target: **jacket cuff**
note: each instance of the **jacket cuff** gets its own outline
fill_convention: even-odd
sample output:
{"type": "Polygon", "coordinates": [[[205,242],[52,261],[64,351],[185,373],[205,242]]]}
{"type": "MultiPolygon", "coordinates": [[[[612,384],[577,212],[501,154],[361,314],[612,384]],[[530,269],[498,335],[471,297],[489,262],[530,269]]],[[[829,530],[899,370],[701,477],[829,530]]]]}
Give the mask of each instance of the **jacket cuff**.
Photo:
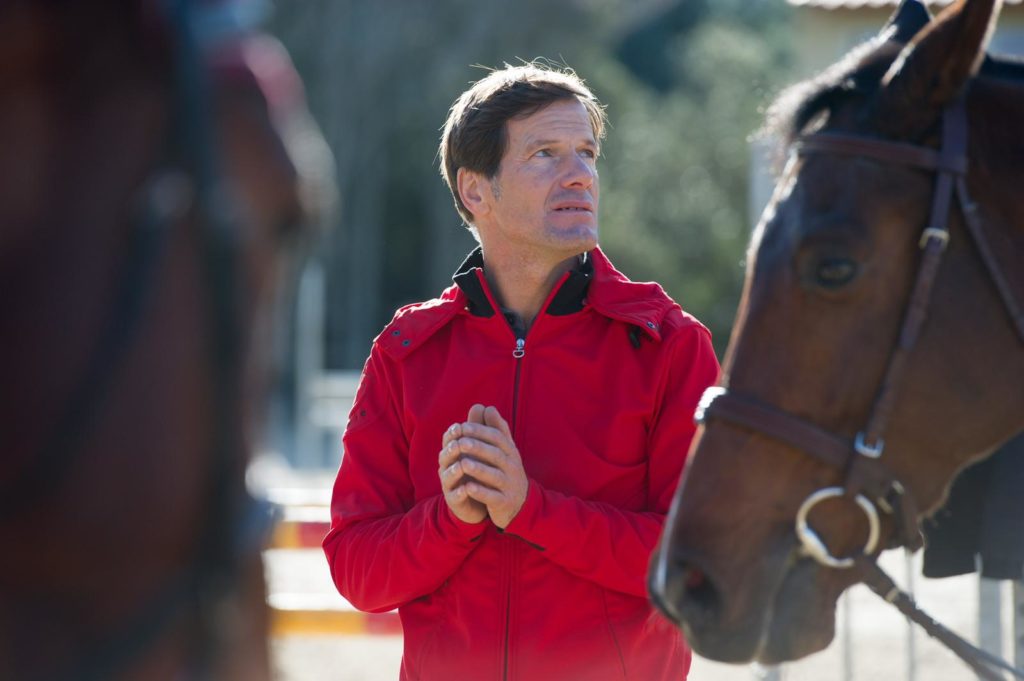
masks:
{"type": "Polygon", "coordinates": [[[543,506],[544,491],[534,479],[530,479],[526,498],[520,510],[504,529],[505,533],[517,536],[525,540],[537,548],[544,550],[543,546],[535,542],[531,537],[535,530],[536,525],[540,519],[543,506]]]}
{"type": "Polygon", "coordinates": [[[488,523],[486,519],[478,523],[468,523],[458,518],[451,510],[442,496],[438,501],[441,507],[440,520],[442,530],[447,536],[451,536],[459,541],[472,542],[477,540],[485,533],[488,523]]]}

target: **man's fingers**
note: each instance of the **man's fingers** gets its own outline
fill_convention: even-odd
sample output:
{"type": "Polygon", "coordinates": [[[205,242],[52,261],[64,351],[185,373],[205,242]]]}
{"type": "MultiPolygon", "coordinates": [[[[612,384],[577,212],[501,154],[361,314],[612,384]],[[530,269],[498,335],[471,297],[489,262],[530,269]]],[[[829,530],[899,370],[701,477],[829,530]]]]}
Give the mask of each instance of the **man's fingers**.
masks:
{"type": "Polygon", "coordinates": [[[468,412],[467,421],[471,423],[475,423],[484,424],[484,419],[485,407],[481,404],[473,404],[468,412]]]}
{"type": "Polygon", "coordinates": [[[503,489],[507,484],[508,479],[502,470],[486,464],[474,459],[467,458],[459,461],[459,470],[467,477],[492,489],[503,489]]]}
{"type": "Polygon", "coordinates": [[[478,440],[464,437],[451,442],[443,448],[439,457],[439,474],[444,488],[451,488],[464,476],[470,476],[478,479],[487,484],[492,484],[504,477],[503,469],[506,461],[506,455],[498,448],[478,440]]]}
{"type": "Polygon", "coordinates": [[[469,481],[457,489],[463,490],[466,496],[479,502],[489,507],[503,502],[505,498],[504,494],[500,491],[488,487],[480,483],[473,481],[469,481]]]}
{"type": "Polygon", "coordinates": [[[444,469],[468,455],[488,463],[496,467],[501,467],[506,456],[502,449],[484,440],[472,437],[463,436],[450,442],[441,448],[438,459],[440,471],[444,469]]]}
{"type": "Polygon", "coordinates": [[[461,439],[473,439],[478,440],[499,448],[499,449],[506,450],[514,447],[514,443],[500,429],[487,425],[467,422],[461,425],[461,439]]]}
{"type": "Polygon", "coordinates": [[[453,439],[457,439],[462,433],[461,424],[457,423],[453,423],[445,432],[442,439],[442,447],[447,446],[453,439]]]}
{"type": "Polygon", "coordinates": [[[442,488],[446,492],[453,489],[466,474],[461,461],[457,461],[446,467],[440,468],[440,477],[442,488]]]}
{"type": "Polygon", "coordinates": [[[506,454],[498,447],[477,438],[465,436],[457,440],[453,441],[453,445],[457,447],[460,457],[468,455],[479,461],[490,465],[496,468],[503,469],[507,458],[506,454]]]}
{"type": "Polygon", "coordinates": [[[503,418],[498,410],[494,406],[489,406],[484,410],[483,419],[484,424],[497,429],[511,440],[512,436],[508,422],[503,418]]]}
{"type": "Polygon", "coordinates": [[[467,489],[467,485],[461,485],[451,490],[445,492],[444,495],[450,505],[455,505],[463,503],[472,497],[467,489]]]}
{"type": "Polygon", "coordinates": [[[439,469],[444,469],[458,459],[460,453],[458,447],[457,440],[451,440],[444,444],[439,453],[439,469]]]}

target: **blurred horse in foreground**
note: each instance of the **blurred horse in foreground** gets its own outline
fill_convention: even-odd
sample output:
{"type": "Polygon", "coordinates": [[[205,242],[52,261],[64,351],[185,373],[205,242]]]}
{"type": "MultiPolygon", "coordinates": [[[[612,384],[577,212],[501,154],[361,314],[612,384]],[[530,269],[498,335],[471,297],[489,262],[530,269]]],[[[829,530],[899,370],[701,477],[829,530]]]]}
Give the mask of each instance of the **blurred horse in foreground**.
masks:
{"type": "Polygon", "coordinates": [[[933,20],[917,0],[905,0],[883,32],[823,74],[791,91],[773,110],[792,154],[752,241],[745,290],[725,363],[722,388],[710,390],[697,413],[702,426],[651,568],[651,594],[700,655],[729,662],[790,660],[824,649],[833,638],[836,598],[861,579],[873,585],[878,552],[896,546],[920,547],[918,520],[941,504],[952,478],[969,462],[985,456],[1024,427],[1024,64],[984,53],[1001,4],[994,0],[960,0],[933,20]]]}
{"type": "Polygon", "coordinates": [[[251,28],[244,3],[131,0],[14,0],[0,5],[0,305],[0,414],[0,538],[6,555],[0,563],[0,677],[14,679],[269,679],[266,605],[260,551],[270,514],[247,494],[244,480],[261,363],[275,287],[286,278],[286,253],[325,202],[326,148],[306,110],[300,81],[281,45],[251,28]]]}

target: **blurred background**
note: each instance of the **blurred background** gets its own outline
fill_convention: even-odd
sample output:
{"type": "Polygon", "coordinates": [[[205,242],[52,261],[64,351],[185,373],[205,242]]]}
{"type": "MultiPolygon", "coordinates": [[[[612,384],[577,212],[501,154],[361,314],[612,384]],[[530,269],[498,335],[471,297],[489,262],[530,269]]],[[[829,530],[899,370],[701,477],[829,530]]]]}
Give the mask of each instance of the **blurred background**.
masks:
{"type": "MultiPolygon", "coordinates": [[[[768,165],[770,142],[755,138],[766,107],[783,86],[814,74],[881,28],[897,0],[405,0],[275,0],[268,28],[285,43],[304,80],[310,106],[334,154],[339,203],[320,239],[311,247],[276,340],[275,383],[261,456],[253,466],[253,479],[286,509],[266,561],[274,619],[276,661],[281,679],[395,679],[402,650],[396,613],[369,615],[356,612],[334,592],[318,543],[327,528],[329,489],[341,455],[340,439],[369,344],[399,306],[437,296],[474,243],[457,214],[439,173],[437,150],[441,128],[452,100],[490,68],[541,58],[574,68],[606,105],[611,124],[601,157],[601,246],[632,280],[656,280],[687,310],[709,326],[722,359],[742,286],[746,244],[773,185],[768,165]]],[[[974,677],[948,653],[906,628],[902,620],[858,586],[842,603],[839,640],[826,652],[784,669],[730,667],[697,660],[691,678],[724,681],[747,679],[969,679],[974,677]]],[[[1012,651],[1014,614],[1009,587],[971,576],[916,585],[917,599],[946,623],[991,650],[1012,651]]],[[[997,51],[1024,53],[1024,2],[1007,0],[993,45],[997,51]]],[[[888,566],[912,589],[919,564],[887,553],[888,566]]],[[[1018,624],[1017,646],[1024,651],[1024,624],[1018,624]]]]}
{"type": "Polygon", "coordinates": [[[340,204],[330,226],[312,249],[279,344],[279,386],[273,405],[268,447],[296,466],[334,468],[340,454],[333,432],[343,426],[347,408],[344,401],[376,335],[398,306],[434,297],[451,283],[451,274],[475,244],[459,218],[439,173],[437,150],[441,127],[453,100],[488,68],[538,58],[573,67],[606,105],[611,124],[599,166],[602,180],[601,245],[620,269],[635,280],[657,280],[687,310],[711,327],[719,354],[725,349],[742,282],[744,250],[755,214],[750,200],[751,134],[759,127],[763,105],[794,73],[792,8],[781,0],[539,0],[363,2],[340,0],[277,0],[269,27],[286,44],[305,82],[312,111],[324,131],[335,158],[340,204]]]}
{"type": "MultiPolygon", "coordinates": [[[[574,68],[606,105],[611,124],[599,164],[602,184],[601,245],[620,269],[634,280],[658,280],[675,300],[710,327],[720,359],[724,353],[741,288],[746,243],[772,188],[767,142],[754,139],[766,107],[783,86],[812,75],[879,30],[896,5],[896,0],[469,0],[275,0],[268,27],[284,42],[304,79],[310,106],[334,153],[339,204],[320,240],[313,245],[278,338],[276,389],[270,415],[266,449],[303,468],[336,468],[341,453],[337,434],[344,426],[350,397],[372,340],[399,306],[432,298],[451,283],[451,274],[475,244],[459,218],[439,172],[437,150],[441,128],[453,99],[493,67],[539,58],[574,68]]],[[[1024,3],[1008,0],[993,45],[998,51],[1024,53],[1024,3]]],[[[931,3],[935,12],[950,0],[931,3]]]]}

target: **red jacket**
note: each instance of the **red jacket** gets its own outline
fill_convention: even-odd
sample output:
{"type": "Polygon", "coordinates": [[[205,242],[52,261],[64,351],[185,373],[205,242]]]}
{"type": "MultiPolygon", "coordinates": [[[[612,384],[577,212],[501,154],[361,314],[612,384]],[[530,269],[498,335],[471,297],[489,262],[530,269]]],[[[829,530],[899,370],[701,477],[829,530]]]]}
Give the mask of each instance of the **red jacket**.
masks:
{"type": "Polygon", "coordinates": [[[398,607],[405,635],[401,680],[450,681],[565,681],[685,679],[691,655],[677,630],[652,609],[646,597],[645,574],[694,432],[692,415],[703,390],[717,380],[719,370],[707,330],[672,301],[657,284],[630,282],[596,249],[584,267],[564,275],[527,334],[520,358],[513,355],[518,341],[487,288],[477,251],[439,299],[400,309],[372,346],[343,439],[344,454],[332,498],[332,527],[323,544],[337,588],[356,608],[377,613],[398,607]],[[465,419],[470,405],[493,405],[509,420],[530,484],[525,504],[503,533],[489,522],[466,524],[451,515],[440,492],[438,460],[444,429],[465,419]]]}

